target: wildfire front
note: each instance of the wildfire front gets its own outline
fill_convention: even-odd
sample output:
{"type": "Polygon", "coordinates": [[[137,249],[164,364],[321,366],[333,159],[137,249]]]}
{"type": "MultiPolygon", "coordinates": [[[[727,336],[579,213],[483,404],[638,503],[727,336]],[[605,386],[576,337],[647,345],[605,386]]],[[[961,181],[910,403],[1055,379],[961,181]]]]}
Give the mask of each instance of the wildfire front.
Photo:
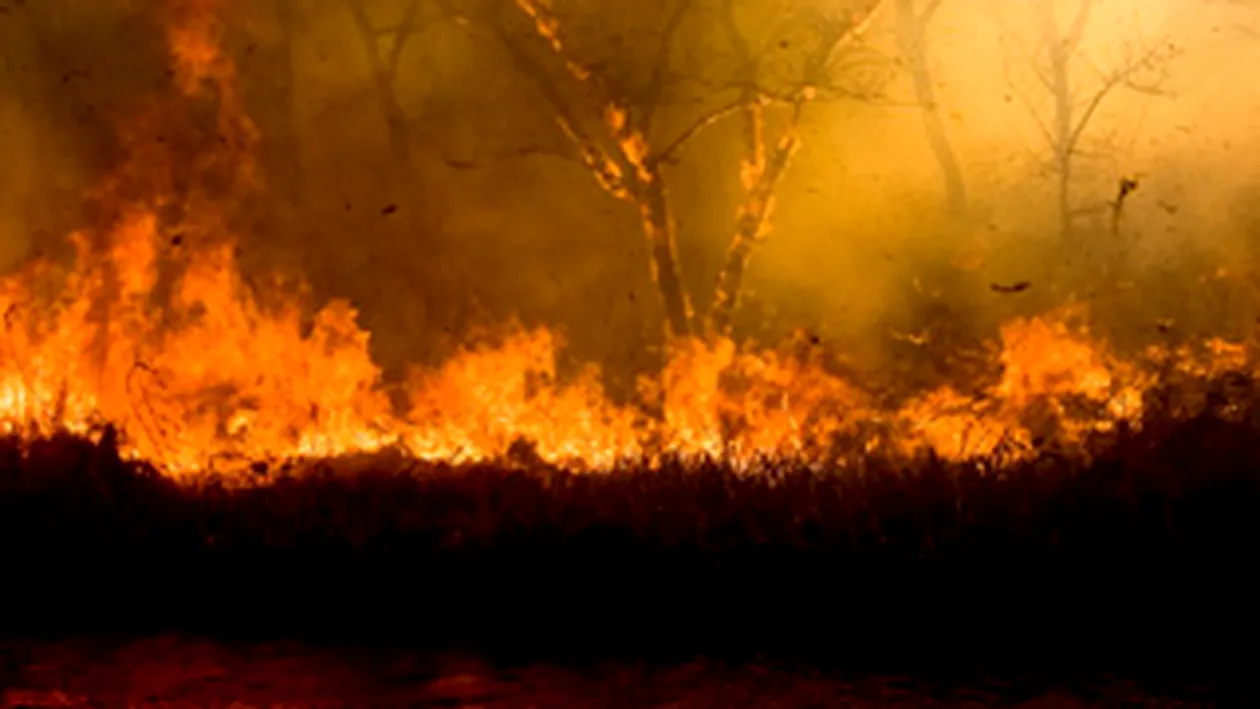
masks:
{"type": "MultiPolygon", "coordinates": [[[[1237,571],[1258,540],[1260,296],[1252,272],[1257,90],[1212,88],[1205,66],[1257,53],[1219,29],[1260,23],[1243,5],[1192,11],[1189,1],[1039,0],[1016,10],[1007,3],[732,0],[454,0],[0,2],[7,94],[0,101],[6,166],[0,172],[0,311],[0,542],[23,613],[0,632],[149,635],[156,626],[211,634],[218,644],[187,650],[241,675],[284,654],[241,660],[224,636],[301,637],[321,682],[267,692],[198,685],[159,660],[123,690],[65,659],[24,663],[5,705],[191,698],[195,701],[536,701],[534,683],[578,704],[575,677],[500,682],[516,660],[484,660],[473,690],[451,690],[452,647],[521,653],[570,667],[574,647],[610,657],[771,653],[848,671],[990,668],[999,661],[1152,674],[1222,672],[1204,613],[1241,630],[1251,584],[1237,571]],[[432,652],[443,678],[388,690],[379,673],[316,657],[316,638],[405,644],[432,652]],[[34,670],[61,661],[61,680],[34,670]]],[[[659,693],[733,706],[731,687],[770,701],[753,665],[728,682],[709,665],[659,693]]],[[[793,672],[785,702],[856,690],[793,672]]]]}

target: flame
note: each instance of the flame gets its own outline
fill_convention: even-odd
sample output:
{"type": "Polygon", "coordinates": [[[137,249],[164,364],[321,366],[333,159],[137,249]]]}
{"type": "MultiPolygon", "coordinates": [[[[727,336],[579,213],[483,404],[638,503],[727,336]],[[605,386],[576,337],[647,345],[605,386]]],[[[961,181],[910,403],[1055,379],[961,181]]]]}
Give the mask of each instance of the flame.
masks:
{"type": "Polygon", "coordinates": [[[500,347],[469,348],[433,372],[415,371],[410,388],[411,406],[406,446],[417,457],[462,462],[502,458],[518,440],[530,443],[543,460],[583,468],[610,467],[637,454],[636,420],[632,413],[608,404],[594,369],[586,370],[566,385],[557,381],[555,337],[547,330],[513,332],[500,347]]]}
{"type": "MultiPolygon", "coordinates": [[[[469,347],[433,370],[417,369],[405,385],[406,412],[396,413],[369,352],[369,335],[356,324],[356,311],[345,301],[327,304],[304,333],[299,304],[263,307],[243,284],[229,244],[202,249],[176,281],[160,318],[151,315],[161,232],[154,214],[137,209],[113,231],[107,270],[94,265],[86,246],[55,303],[36,306],[40,282],[55,270],[42,262],[0,282],[0,305],[6,313],[0,400],[0,423],[7,432],[39,436],[62,430],[84,433],[110,422],[126,433],[127,453],[177,476],[243,471],[250,462],[337,456],[396,448],[415,458],[464,462],[505,459],[523,442],[539,460],[574,470],[609,470],[627,462],[718,459],[746,471],[767,463],[835,464],[842,455],[883,446],[903,456],[926,451],[957,460],[1002,454],[1003,445],[1031,455],[1036,437],[1054,437],[1065,446],[1082,446],[1090,431],[1106,431],[1120,421],[1139,422],[1145,378],[1067,324],[1071,311],[1017,321],[1002,329],[1001,378],[980,396],[967,397],[950,388],[937,389],[894,410],[882,410],[858,387],[829,371],[817,357],[793,352],[740,350],[730,339],[678,341],[660,376],[642,379],[640,402],[618,405],[604,392],[594,367],[564,378],[557,365],[558,337],[548,330],[512,328],[498,344],[469,347]],[[107,349],[94,349],[102,328],[93,304],[108,270],[121,282],[105,321],[107,349]]],[[[1211,365],[1220,369],[1242,356],[1222,344],[1231,361],[1211,365]]]]}
{"type": "Polygon", "coordinates": [[[1079,306],[1068,306],[1046,317],[1021,319],[1006,324],[1001,330],[1001,380],[978,396],[967,397],[947,386],[911,402],[900,414],[903,420],[916,435],[909,440],[923,444],[945,459],[998,458],[1009,462],[1036,455],[1039,439],[1080,451],[1090,432],[1108,432],[1121,422],[1137,427],[1142,417],[1144,391],[1155,383],[1149,374],[1108,354],[1082,327],[1070,324],[1084,314],[1079,306]]]}
{"type": "MultiPolygon", "coordinates": [[[[496,343],[468,346],[435,369],[415,369],[396,397],[387,389],[351,303],[329,302],[306,324],[298,297],[261,299],[241,278],[225,216],[244,192],[260,185],[253,158],[258,137],[235,88],[235,66],[220,50],[221,29],[214,0],[181,0],[168,3],[168,40],[180,101],[210,101],[218,112],[214,147],[182,160],[173,147],[146,139],[152,121],[178,121],[179,105],[154,107],[127,134],[131,155],[93,195],[107,208],[100,224],[69,236],[78,253],[69,268],[39,260],[0,280],[4,335],[0,342],[0,431],[31,438],[61,431],[96,436],[107,423],[119,430],[125,453],[185,481],[205,475],[243,473],[253,463],[332,457],[394,449],[418,459],[463,462],[528,458],[575,471],[603,471],[641,462],[719,460],[745,472],[782,462],[842,468],[852,455],[918,456],[926,453],[950,460],[1028,458],[1045,445],[1088,456],[1092,435],[1141,424],[1145,394],[1156,385],[1158,370],[1203,377],[1250,367],[1247,347],[1213,339],[1202,352],[1164,347],[1148,351],[1143,364],[1122,361],[1079,325],[1083,313],[1077,307],[1010,322],[1001,330],[992,383],[969,394],[946,386],[892,407],[833,371],[814,347],[756,351],[719,337],[674,342],[662,372],[640,380],[638,400],[617,403],[601,388],[599,370],[590,366],[570,376],[558,367],[559,335],[548,330],[507,326],[496,343]],[[177,220],[164,215],[179,206],[177,220]]],[[[544,30],[551,28],[545,4],[519,0],[544,30]]],[[[628,135],[627,155],[642,157],[641,136],[628,135]]],[[[615,130],[625,124],[625,115],[611,108],[606,118],[615,130]]]]}

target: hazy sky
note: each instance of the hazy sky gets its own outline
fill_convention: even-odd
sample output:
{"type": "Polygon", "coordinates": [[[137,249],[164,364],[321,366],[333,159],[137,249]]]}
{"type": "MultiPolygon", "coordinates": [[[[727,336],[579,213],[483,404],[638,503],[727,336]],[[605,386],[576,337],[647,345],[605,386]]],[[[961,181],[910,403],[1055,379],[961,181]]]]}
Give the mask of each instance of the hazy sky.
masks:
{"type": "MultiPolygon", "coordinates": [[[[906,291],[916,268],[900,269],[904,254],[933,254],[946,259],[960,240],[976,241],[987,254],[976,280],[983,286],[990,280],[1019,281],[1031,265],[1019,258],[1029,240],[1053,233],[1052,175],[1040,167],[1048,152],[1028,109],[1014,95],[1002,64],[1009,61],[1017,84],[1028,88],[1031,77],[1016,58],[1003,51],[1000,31],[1015,39],[1036,40],[1024,0],[965,1],[944,3],[930,36],[933,70],[949,135],[961,158],[976,212],[970,233],[943,245],[937,209],[941,196],[938,177],[914,107],[867,107],[850,104],[816,108],[810,120],[809,140],[780,209],[780,237],[770,242],[758,264],[760,274],[797,284],[806,283],[837,308],[860,309],[868,302],[875,318],[892,291],[906,291]],[[850,285],[868,295],[862,299],[835,283],[850,285]]],[[[1087,133],[1076,192],[1079,201],[1100,204],[1113,198],[1119,177],[1140,175],[1141,187],[1126,205],[1125,223],[1140,251],[1150,258],[1172,258],[1190,240],[1198,247],[1214,242],[1229,253],[1253,233],[1239,231],[1237,204],[1260,186],[1260,83],[1251,79],[1249,67],[1260,67],[1260,4],[1195,0],[1100,0],[1081,51],[1101,72],[1124,59],[1126,50],[1166,41],[1180,48],[1161,97],[1118,89],[1103,103],[1087,133]]],[[[866,35],[877,47],[889,44],[891,13],[886,12],[866,35]]],[[[1088,65],[1079,75],[1087,98],[1098,78],[1088,65]]],[[[905,81],[889,89],[894,98],[911,96],[905,81]]]]}

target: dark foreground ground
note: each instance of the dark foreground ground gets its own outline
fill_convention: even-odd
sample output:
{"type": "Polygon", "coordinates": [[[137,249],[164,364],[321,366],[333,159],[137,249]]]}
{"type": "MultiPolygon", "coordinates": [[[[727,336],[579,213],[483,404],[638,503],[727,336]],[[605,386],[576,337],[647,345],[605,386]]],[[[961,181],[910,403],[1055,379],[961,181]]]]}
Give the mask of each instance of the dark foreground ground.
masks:
{"type": "MultiPolygon", "coordinates": [[[[546,470],[420,468],[382,461],[364,471],[273,477],[257,488],[188,490],[118,458],[111,446],[64,438],[28,446],[0,443],[0,545],[4,606],[0,621],[10,675],[29,677],[40,653],[89,655],[87,638],[147,638],[179,633],[178,648],[210,641],[228,655],[259,647],[352,648],[430,658],[472,653],[496,668],[593,668],[691,667],[697,655],[723,667],[765,667],[768,660],[862,677],[914,676],[919,684],[954,677],[1051,677],[1066,682],[1108,675],[1143,684],[1248,692],[1260,594],[1260,440],[1254,427],[1205,416],[1118,440],[1112,453],[1084,470],[1053,458],[1001,473],[927,463],[910,473],[878,467],[827,476],[791,470],[743,479],[718,468],[579,477],[546,470]]],[[[335,664],[311,675],[335,677],[335,664]]]]}
{"type": "MultiPolygon", "coordinates": [[[[541,663],[496,665],[473,656],[449,653],[437,656],[359,648],[327,648],[284,642],[239,644],[184,637],[165,636],[125,642],[98,638],[36,645],[0,645],[0,667],[13,667],[7,689],[0,689],[0,707],[38,706],[319,707],[363,706],[516,708],[521,707],[652,707],[734,709],[748,707],[963,707],[1010,706],[1045,709],[1130,706],[1205,706],[1222,697],[1221,687],[1181,682],[1134,681],[1120,676],[1063,677],[1033,672],[1003,676],[969,675],[880,675],[767,661],[733,664],[704,658],[661,666],[640,662],[591,663],[583,667],[541,663]]],[[[1231,704],[1248,699],[1234,694],[1231,704]]]]}

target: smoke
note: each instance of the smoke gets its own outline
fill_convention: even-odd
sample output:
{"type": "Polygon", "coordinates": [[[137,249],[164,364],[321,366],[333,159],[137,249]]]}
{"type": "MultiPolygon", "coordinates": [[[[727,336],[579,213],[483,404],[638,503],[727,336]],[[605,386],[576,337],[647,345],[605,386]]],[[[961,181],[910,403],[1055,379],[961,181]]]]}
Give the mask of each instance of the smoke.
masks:
{"type": "MultiPolygon", "coordinates": [[[[1185,331],[1235,333],[1252,325],[1256,213],[1250,206],[1260,178],[1260,88],[1245,69],[1260,64],[1260,6],[1234,2],[1097,0],[1071,72],[1078,112],[1112,68],[1157,44],[1173,48],[1156,87],[1145,74],[1107,94],[1073,152],[1071,239],[1063,236],[1052,150],[1042,134],[1053,116],[1035,0],[944,0],[921,35],[939,122],[965,182],[965,214],[948,203],[949,186],[897,34],[897,2],[886,0],[856,42],[843,44],[826,74],[836,87],[803,107],[797,152],[776,192],[771,232],[754,253],[736,322],[739,334],[778,341],[800,327],[868,369],[993,337],[1003,319],[1074,300],[1092,304],[1104,330],[1135,343],[1158,321],[1175,320],[1185,331]],[[1124,178],[1138,185],[1115,207],[1124,178]]],[[[394,375],[409,362],[439,360],[476,327],[515,319],[561,328],[574,359],[600,361],[616,374],[653,365],[664,323],[637,208],[602,191],[556,123],[557,109],[538,77],[555,80],[565,105],[597,129],[600,114],[593,87],[566,83],[509,2],[494,13],[527,54],[514,54],[476,2],[454,17],[445,2],[377,0],[225,2],[217,16],[235,66],[243,109],[258,128],[259,193],[241,206],[240,258],[255,284],[278,272],[309,281],[316,300],[346,296],[360,309],[378,360],[394,375]]],[[[118,129],[160,97],[186,89],[191,75],[215,76],[192,52],[172,75],[159,5],[121,0],[0,0],[0,155],[0,264],[11,268],[36,252],[59,252],[65,234],[92,218],[80,198],[123,158],[118,129]]],[[[698,132],[664,167],[678,228],[678,257],[692,301],[707,308],[746,194],[739,178],[746,157],[743,118],[735,113],[698,132]]],[[[679,24],[651,140],[662,143],[731,98],[738,53],[722,34],[723,0],[699,0],[679,24]]],[[[571,0],[553,3],[573,46],[616,95],[643,92],[659,54],[646,39],[664,32],[673,2],[620,3],[571,0]]],[[[746,39],[766,68],[757,78],[787,93],[819,41],[810,15],[796,4],[738,0],[746,39]]],[[[770,145],[788,119],[789,107],[773,103],[765,109],[770,145]]],[[[1051,2],[1061,18],[1071,18],[1082,0],[1051,2]]],[[[223,126],[206,125],[205,140],[223,139],[223,126]]]]}

